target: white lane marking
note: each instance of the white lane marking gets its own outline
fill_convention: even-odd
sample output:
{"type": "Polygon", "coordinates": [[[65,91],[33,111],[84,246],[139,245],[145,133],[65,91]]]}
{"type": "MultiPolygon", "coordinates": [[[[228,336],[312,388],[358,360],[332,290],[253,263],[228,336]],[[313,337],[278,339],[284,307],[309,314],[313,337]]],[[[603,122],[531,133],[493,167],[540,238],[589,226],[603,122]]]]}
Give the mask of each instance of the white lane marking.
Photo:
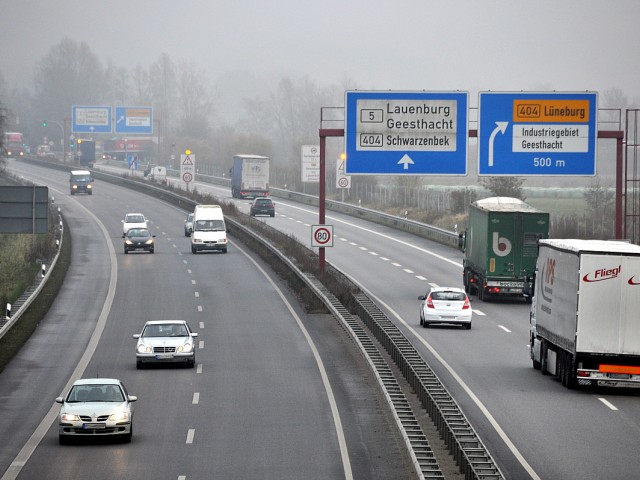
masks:
{"type": "Polygon", "coordinates": [[[330,406],[339,444],[345,480],[353,480],[353,476],[349,457],[349,453],[343,427],[342,426],[340,415],[329,379],[321,357],[312,339],[300,318],[281,290],[263,268],[242,248],[234,242],[231,242],[263,275],[280,297],[294,319],[306,339],[318,367],[330,406]]]}
{"type": "Polygon", "coordinates": [[[405,271],[407,273],[411,274],[415,273],[415,272],[409,269],[405,269],[407,268],[403,269],[403,271],[405,271]]]}
{"type": "MultiPolygon", "coordinates": [[[[79,207],[85,211],[96,223],[100,229],[106,241],[109,254],[110,266],[110,273],[109,284],[106,297],[95,327],[85,350],[60,395],[66,394],[75,380],[80,379],[95,351],[106,324],[107,319],[114,299],[118,279],[117,260],[113,244],[110,240],[110,235],[103,223],[87,208],[80,202],[74,199],[79,207]]],[[[58,404],[53,404],[34,432],[29,438],[3,475],[1,480],[15,480],[20,473],[22,469],[44,437],[53,422],[57,419],[59,408],[58,404]]],[[[49,189],[63,195],[62,191],[49,187],[49,189]]]]}
{"type": "Polygon", "coordinates": [[[186,442],[186,444],[192,444],[194,439],[195,431],[195,429],[189,429],[188,432],[186,442]]]}
{"type": "Polygon", "coordinates": [[[184,475],[179,475],[177,480],[186,480],[186,476],[184,475]]]}
{"type": "Polygon", "coordinates": [[[201,374],[203,370],[203,366],[202,364],[198,364],[197,367],[196,372],[197,374],[201,374]]]}
{"type": "Polygon", "coordinates": [[[200,393],[198,392],[194,392],[192,402],[192,404],[196,405],[199,404],[200,393]]]}
{"type": "Polygon", "coordinates": [[[196,284],[196,280],[194,279],[192,279],[191,282],[192,285],[195,285],[196,284]]]}
{"type": "Polygon", "coordinates": [[[339,239],[342,241],[346,241],[344,242],[349,241],[347,239],[343,237],[339,237],[339,239]]]}
{"type": "Polygon", "coordinates": [[[349,244],[353,246],[357,246],[358,244],[354,242],[349,242],[349,244]]]}
{"type": "Polygon", "coordinates": [[[203,311],[203,307],[200,305],[198,305],[197,308],[198,312],[202,312],[203,311]]]}
{"type": "Polygon", "coordinates": [[[474,309],[473,312],[473,313],[481,316],[485,316],[487,315],[483,312],[479,310],[474,309]]]}
{"type": "Polygon", "coordinates": [[[599,402],[600,401],[609,408],[614,411],[617,411],[618,409],[618,408],[604,398],[598,398],[599,402]]]}
{"type": "Polygon", "coordinates": [[[427,279],[425,277],[418,275],[417,274],[416,278],[422,281],[426,281],[427,279]]]}
{"type": "Polygon", "coordinates": [[[438,284],[431,282],[428,284],[433,288],[438,288],[439,286],[438,284]]]}
{"type": "Polygon", "coordinates": [[[368,248],[361,246],[358,248],[364,251],[368,251],[368,248]]]}
{"type": "Polygon", "coordinates": [[[402,265],[395,262],[392,262],[392,265],[397,267],[401,267],[402,265]]]}
{"type": "MultiPolygon", "coordinates": [[[[415,336],[419,342],[423,344],[434,356],[452,376],[455,381],[460,385],[471,399],[477,406],[521,465],[529,474],[533,480],[542,480],[539,476],[527,461],[511,440],[503,429],[487,408],[457,373],[424,337],[417,333],[413,326],[406,323],[402,317],[390,306],[381,299],[365,288],[361,287],[370,298],[386,308],[389,312],[415,336]]],[[[347,275],[353,281],[354,279],[347,275]]]]}
{"type": "Polygon", "coordinates": [[[199,322],[199,327],[200,329],[204,329],[205,327],[204,322],[202,321],[199,322]]]}
{"type": "MultiPolygon", "coordinates": [[[[509,333],[513,333],[509,329],[502,325],[498,325],[498,327],[502,329],[506,332],[509,333]]],[[[474,313],[476,313],[475,311],[474,313]]]]}
{"type": "Polygon", "coordinates": [[[380,257],[380,259],[386,261],[390,261],[390,259],[386,257],[380,257]]]}
{"type": "Polygon", "coordinates": [[[205,341],[201,340],[199,342],[199,347],[197,348],[202,349],[204,348],[204,342],[205,341]]]}
{"type": "Polygon", "coordinates": [[[191,269],[187,269],[188,274],[192,275],[190,274],[192,274],[192,270],[191,269]]]}
{"type": "Polygon", "coordinates": [[[369,251],[370,254],[374,256],[378,256],[379,254],[377,252],[369,251]]]}
{"type": "Polygon", "coordinates": [[[199,296],[199,292],[194,292],[196,298],[199,298],[200,294],[199,296]]]}

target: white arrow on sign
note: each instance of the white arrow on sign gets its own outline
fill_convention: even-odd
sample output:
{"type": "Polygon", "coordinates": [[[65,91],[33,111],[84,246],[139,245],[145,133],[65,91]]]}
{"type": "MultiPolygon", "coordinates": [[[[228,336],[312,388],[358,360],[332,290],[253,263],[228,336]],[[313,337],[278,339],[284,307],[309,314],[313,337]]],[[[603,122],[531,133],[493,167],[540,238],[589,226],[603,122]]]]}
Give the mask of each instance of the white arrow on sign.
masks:
{"type": "Polygon", "coordinates": [[[508,122],[495,122],[497,126],[491,134],[489,139],[488,154],[488,166],[493,166],[494,162],[494,142],[495,138],[499,132],[504,134],[505,133],[508,122]]]}
{"type": "Polygon", "coordinates": [[[406,170],[409,168],[408,164],[414,164],[414,161],[406,154],[396,163],[399,164],[403,164],[403,169],[406,170]]]}

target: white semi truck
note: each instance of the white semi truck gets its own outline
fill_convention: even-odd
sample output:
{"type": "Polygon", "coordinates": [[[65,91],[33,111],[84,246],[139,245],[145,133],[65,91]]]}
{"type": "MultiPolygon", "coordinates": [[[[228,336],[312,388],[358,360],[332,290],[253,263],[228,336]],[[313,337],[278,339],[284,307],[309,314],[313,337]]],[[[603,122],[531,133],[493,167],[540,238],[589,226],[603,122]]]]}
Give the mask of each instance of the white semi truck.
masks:
{"type": "Polygon", "coordinates": [[[269,168],[270,158],[258,155],[239,154],[234,156],[232,167],[230,171],[231,179],[231,189],[233,198],[248,198],[264,197],[269,195],[269,168]]]}
{"type": "Polygon", "coordinates": [[[640,246],[620,241],[579,240],[571,239],[540,239],[530,320],[531,326],[530,350],[533,367],[545,374],[557,375],[566,388],[585,386],[640,387],[640,246]]]}

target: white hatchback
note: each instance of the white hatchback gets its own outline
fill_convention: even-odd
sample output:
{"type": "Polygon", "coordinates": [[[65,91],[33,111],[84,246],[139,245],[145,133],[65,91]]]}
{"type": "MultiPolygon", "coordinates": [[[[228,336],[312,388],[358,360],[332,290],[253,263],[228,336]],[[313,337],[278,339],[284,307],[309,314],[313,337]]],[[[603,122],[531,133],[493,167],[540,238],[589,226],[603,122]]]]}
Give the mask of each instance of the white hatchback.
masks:
{"type": "Polygon", "coordinates": [[[127,234],[128,230],[133,229],[147,229],[148,227],[147,220],[142,213],[127,213],[122,221],[123,227],[123,235],[127,234]]]}
{"type": "Polygon", "coordinates": [[[420,308],[420,325],[426,328],[433,324],[447,324],[460,325],[467,329],[471,329],[472,310],[468,296],[463,289],[454,287],[437,287],[431,289],[428,294],[417,298],[422,301],[420,308]]]}

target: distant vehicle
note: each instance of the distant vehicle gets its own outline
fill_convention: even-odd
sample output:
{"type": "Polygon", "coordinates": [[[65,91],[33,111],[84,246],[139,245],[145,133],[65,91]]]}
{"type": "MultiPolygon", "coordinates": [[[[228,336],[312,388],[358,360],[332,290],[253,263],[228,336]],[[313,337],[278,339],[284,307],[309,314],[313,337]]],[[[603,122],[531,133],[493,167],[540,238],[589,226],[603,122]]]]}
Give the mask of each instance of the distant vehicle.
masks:
{"type": "Polygon", "coordinates": [[[131,251],[143,250],[153,254],[155,250],[154,241],[155,236],[150,233],[148,229],[144,228],[130,228],[126,234],[123,234],[124,242],[124,253],[127,254],[131,251]]]}
{"type": "Polygon", "coordinates": [[[226,226],[222,209],[219,205],[197,205],[194,210],[193,227],[191,238],[191,250],[193,254],[206,250],[219,251],[223,253],[227,253],[227,245],[226,226]]]}
{"type": "Polygon", "coordinates": [[[70,173],[69,183],[70,185],[70,194],[74,195],[78,193],[85,193],[92,196],[93,190],[92,184],[94,181],[91,172],[87,170],[72,170],[70,173]]]}
{"type": "Polygon", "coordinates": [[[265,197],[259,197],[254,199],[250,208],[250,216],[263,215],[275,216],[275,204],[271,198],[265,197]]]}
{"type": "Polygon", "coordinates": [[[56,403],[61,404],[58,420],[59,444],[66,444],[68,439],[77,438],[85,438],[99,436],[115,436],[120,437],[126,442],[131,442],[133,431],[133,402],[137,401],[137,396],[129,395],[124,385],[120,380],[111,378],[94,378],[90,379],[82,379],[75,381],[66,396],[56,398],[56,403]]]}
{"type": "Polygon", "coordinates": [[[530,351],[533,367],[545,374],[558,375],[563,386],[571,389],[581,386],[618,387],[640,387],[640,246],[620,241],[561,239],[540,240],[530,321],[531,328],[530,351]]]}
{"type": "Polygon", "coordinates": [[[264,197],[269,195],[269,158],[264,156],[243,154],[234,155],[233,161],[233,165],[230,171],[231,179],[231,189],[233,198],[247,198],[264,197]]]}
{"type": "Polygon", "coordinates": [[[48,158],[54,158],[55,154],[51,149],[49,145],[39,145],[36,150],[36,156],[39,158],[47,159],[48,158]]]}
{"type": "Polygon", "coordinates": [[[194,215],[193,213],[189,213],[186,218],[184,224],[184,233],[185,237],[189,237],[192,233],[193,229],[193,221],[194,215]]]}
{"type": "Polygon", "coordinates": [[[79,165],[89,168],[93,168],[96,158],[96,142],[93,140],[78,139],[77,142],[77,153],[76,153],[79,165]]]}
{"type": "Polygon", "coordinates": [[[21,157],[25,155],[25,151],[24,138],[23,134],[19,132],[5,132],[3,135],[3,140],[2,145],[5,153],[7,157],[21,157]]]}
{"type": "Polygon", "coordinates": [[[148,169],[144,171],[144,175],[148,180],[160,183],[166,184],[167,180],[167,174],[166,167],[160,166],[153,166],[148,168],[148,169]]]}
{"type": "Polygon", "coordinates": [[[549,214],[536,209],[517,198],[503,197],[491,197],[472,203],[469,207],[468,227],[466,233],[461,234],[460,245],[464,253],[463,262],[463,284],[467,293],[476,293],[479,299],[484,301],[492,297],[524,297],[523,290],[526,278],[534,272],[538,249],[538,240],[549,237],[549,214]]]}
{"type": "Polygon", "coordinates": [[[147,229],[148,225],[147,221],[143,214],[139,213],[127,213],[124,218],[121,222],[123,225],[123,234],[127,233],[129,229],[138,228],[147,229]]]}
{"type": "Polygon", "coordinates": [[[448,324],[459,325],[467,329],[471,329],[472,315],[472,310],[468,296],[463,289],[452,287],[439,287],[432,288],[428,294],[417,298],[422,301],[420,308],[420,325],[426,328],[433,324],[448,324]]]}
{"type": "Polygon", "coordinates": [[[133,338],[137,339],[136,352],[136,366],[139,370],[148,364],[175,363],[180,363],[192,368],[195,364],[196,359],[195,346],[195,338],[199,335],[192,331],[185,320],[156,320],[146,322],[140,334],[134,334],[133,338]]]}

